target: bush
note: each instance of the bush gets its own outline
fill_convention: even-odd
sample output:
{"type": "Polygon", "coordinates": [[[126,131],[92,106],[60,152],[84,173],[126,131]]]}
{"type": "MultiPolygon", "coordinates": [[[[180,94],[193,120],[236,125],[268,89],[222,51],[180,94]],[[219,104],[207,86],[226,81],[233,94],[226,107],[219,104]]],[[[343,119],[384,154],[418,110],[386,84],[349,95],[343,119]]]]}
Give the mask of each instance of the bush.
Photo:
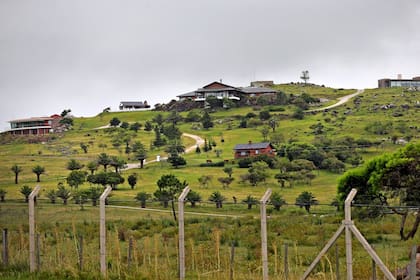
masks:
{"type": "Polygon", "coordinates": [[[198,166],[202,167],[223,167],[225,163],[223,162],[225,161],[220,161],[218,162],[209,162],[203,163],[198,166]]]}
{"type": "Polygon", "coordinates": [[[253,162],[262,161],[266,163],[271,169],[275,167],[276,161],[277,159],[273,157],[271,157],[267,155],[257,155],[259,156],[243,158],[238,161],[238,164],[239,168],[250,168],[253,162]]]}

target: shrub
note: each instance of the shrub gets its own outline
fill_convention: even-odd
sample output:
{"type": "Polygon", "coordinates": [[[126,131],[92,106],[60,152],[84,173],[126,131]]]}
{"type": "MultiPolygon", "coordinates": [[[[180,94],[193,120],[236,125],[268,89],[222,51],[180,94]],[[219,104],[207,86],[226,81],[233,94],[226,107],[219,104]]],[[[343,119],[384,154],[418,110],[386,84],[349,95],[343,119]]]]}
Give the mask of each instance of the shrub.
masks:
{"type": "Polygon", "coordinates": [[[198,166],[202,167],[223,167],[225,163],[223,162],[225,161],[220,161],[218,162],[209,162],[203,163],[198,166]]]}

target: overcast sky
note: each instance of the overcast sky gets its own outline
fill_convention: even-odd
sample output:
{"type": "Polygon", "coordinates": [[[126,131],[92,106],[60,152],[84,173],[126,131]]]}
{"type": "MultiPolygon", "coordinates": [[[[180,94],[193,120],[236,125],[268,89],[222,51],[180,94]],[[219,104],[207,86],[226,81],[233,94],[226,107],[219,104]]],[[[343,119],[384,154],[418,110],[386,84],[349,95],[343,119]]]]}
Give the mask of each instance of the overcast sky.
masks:
{"type": "Polygon", "coordinates": [[[377,79],[387,77],[393,78],[401,73],[405,79],[420,75],[420,1],[415,0],[230,0],[67,0],[0,0],[0,131],[8,127],[8,120],[61,113],[63,109],[71,109],[75,116],[94,116],[107,107],[116,110],[120,101],[147,101],[151,104],[166,103],[180,94],[194,90],[213,81],[222,79],[224,83],[234,86],[247,86],[251,80],[272,80],[276,83],[297,82],[302,70],[309,70],[310,82],[333,87],[356,88],[372,88],[377,86],[377,79]]]}

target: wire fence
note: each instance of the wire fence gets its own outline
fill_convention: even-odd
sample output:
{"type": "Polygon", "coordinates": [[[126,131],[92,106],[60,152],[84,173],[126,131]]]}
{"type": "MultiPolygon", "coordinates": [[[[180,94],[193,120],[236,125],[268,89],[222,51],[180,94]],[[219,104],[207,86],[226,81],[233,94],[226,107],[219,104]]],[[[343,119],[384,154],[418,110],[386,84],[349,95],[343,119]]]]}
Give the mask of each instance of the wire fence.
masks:
{"type": "MultiPolygon", "coordinates": [[[[248,204],[243,202],[225,202],[222,208],[216,208],[215,202],[203,201],[193,207],[187,202],[185,209],[185,241],[187,279],[261,279],[261,252],[259,216],[259,205],[254,205],[248,210],[248,204]]],[[[173,217],[171,206],[164,208],[161,201],[149,200],[145,209],[135,200],[115,199],[111,197],[106,208],[107,221],[106,236],[108,273],[113,277],[131,279],[143,277],[147,279],[178,279],[178,233],[177,224],[173,217]]],[[[53,204],[47,199],[36,200],[36,258],[37,270],[50,272],[65,271],[72,276],[93,274],[99,276],[99,207],[89,204],[59,203],[53,204]]],[[[279,212],[268,204],[268,260],[271,279],[299,279],[305,269],[341,222],[342,214],[337,208],[328,204],[312,205],[309,213],[295,205],[284,205],[279,212]]],[[[28,205],[20,200],[10,200],[0,204],[0,227],[3,231],[2,240],[2,269],[21,267],[21,271],[28,270],[29,241],[28,234],[28,205]]],[[[396,271],[409,261],[407,244],[397,239],[398,229],[398,221],[395,216],[386,215],[372,225],[367,221],[357,221],[368,234],[367,239],[374,244],[375,248],[392,271],[396,271]]],[[[313,279],[345,279],[345,265],[344,238],[339,238],[336,247],[324,257],[313,274],[313,279]]],[[[366,275],[381,274],[374,269],[369,259],[360,249],[360,245],[355,245],[355,264],[358,268],[355,274],[355,279],[365,279],[366,275]]],[[[352,205],[360,209],[371,205],[352,205]]]]}

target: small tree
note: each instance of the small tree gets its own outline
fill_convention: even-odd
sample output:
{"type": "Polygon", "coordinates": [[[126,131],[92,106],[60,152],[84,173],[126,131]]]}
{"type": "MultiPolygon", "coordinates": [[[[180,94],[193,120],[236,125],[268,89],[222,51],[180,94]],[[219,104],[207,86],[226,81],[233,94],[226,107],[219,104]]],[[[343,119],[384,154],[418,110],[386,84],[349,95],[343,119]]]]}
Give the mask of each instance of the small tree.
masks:
{"type": "Polygon", "coordinates": [[[62,183],[59,183],[58,187],[57,196],[63,200],[63,204],[66,205],[68,200],[71,196],[71,194],[70,190],[66,189],[62,183]]]}
{"type": "Polygon", "coordinates": [[[213,122],[211,120],[211,118],[208,112],[205,112],[202,117],[201,120],[202,125],[204,129],[208,129],[214,126],[213,122]]]}
{"type": "Polygon", "coordinates": [[[87,193],[87,197],[92,201],[92,206],[96,206],[99,199],[102,193],[101,188],[96,187],[92,187],[88,189],[86,193],[87,193]]]}
{"type": "Polygon", "coordinates": [[[153,123],[154,121],[158,126],[162,126],[163,122],[164,122],[164,118],[163,118],[162,114],[160,114],[156,115],[153,119],[153,123]]]}
{"type": "Polygon", "coordinates": [[[18,176],[21,171],[22,173],[23,168],[16,164],[15,164],[11,167],[12,172],[13,171],[15,175],[15,184],[18,184],[18,176]]]}
{"type": "Polygon", "coordinates": [[[75,202],[75,203],[80,205],[80,210],[84,210],[84,202],[85,204],[88,200],[88,192],[84,190],[75,190],[73,194],[73,198],[75,202]]]}
{"type": "Polygon", "coordinates": [[[25,199],[25,202],[28,203],[29,201],[29,195],[31,194],[32,190],[33,189],[26,185],[25,185],[21,187],[20,192],[20,193],[24,195],[25,199]]]}
{"type": "Polygon", "coordinates": [[[153,141],[153,145],[157,147],[165,146],[166,142],[165,138],[162,137],[160,130],[160,128],[156,126],[154,130],[155,132],[155,140],[153,141]]]}
{"type": "Polygon", "coordinates": [[[187,163],[185,159],[181,156],[177,154],[171,154],[168,158],[167,160],[173,167],[178,168],[180,166],[185,166],[187,163]]]}
{"type": "Polygon", "coordinates": [[[136,123],[132,123],[129,128],[131,130],[137,133],[140,128],[141,128],[141,124],[138,122],[134,122],[136,123]]]}
{"type": "Polygon", "coordinates": [[[231,167],[224,167],[223,171],[227,174],[228,174],[229,178],[231,178],[233,173],[233,168],[231,167]]]}
{"type": "Polygon", "coordinates": [[[257,205],[258,204],[258,200],[254,197],[250,195],[249,195],[245,198],[247,199],[242,200],[242,202],[247,204],[248,209],[251,209],[253,205],[257,205]]]}
{"type": "Polygon", "coordinates": [[[67,163],[66,168],[67,169],[71,171],[83,169],[82,168],[85,166],[79,162],[78,161],[74,159],[70,159],[67,163]]]}
{"type": "Polygon", "coordinates": [[[269,120],[271,117],[271,115],[269,111],[261,111],[259,114],[259,116],[260,120],[264,121],[265,120],[269,120]]]}
{"type": "Polygon", "coordinates": [[[272,117],[269,121],[269,125],[271,128],[273,133],[274,131],[275,133],[275,130],[278,125],[277,120],[273,118],[272,117]]]}
{"type": "Polygon", "coordinates": [[[84,153],[87,153],[88,151],[88,145],[84,144],[86,143],[81,142],[80,144],[80,148],[82,149],[84,153]]]}
{"type": "Polygon", "coordinates": [[[97,170],[98,166],[98,162],[96,161],[92,161],[87,164],[87,169],[92,173],[90,174],[95,174],[93,173],[97,170]]]}
{"type": "Polygon", "coordinates": [[[48,199],[49,199],[52,204],[55,204],[56,203],[57,195],[57,191],[53,189],[49,191],[48,191],[46,195],[48,199]]]}
{"type": "Polygon", "coordinates": [[[296,203],[294,203],[302,208],[303,206],[309,214],[311,206],[314,205],[318,204],[318,202],[311,192],[305,191],[304,190],[296,199],[296,203]]]}
{"type": "Polygon", "coordinates": [[[7,191],[3,190],[5,189],[0,189],[0,202],[5,202],[5,198],[7,191]]]}
{"type": "Polygon", "coordinates": [[[282,206],[286,204],[286,202],[280,194],[281,193],[275,192],[273,192],[270,198],[270,204],[272,204],[275,210],[279,211],[281,207],[282,206]]]}
{"type": "Polygon", "coordinates": [[[218,191],[216,191],[212,193],[209,198],[209,201],[214,202],[216,204],[216,208],[222,208],[223,204],[223,201],[225,201],[225,197],[218,191]]]}
{"type": "Polygon", "coordinates": [[[123,158],[115,156],[111,156],[110,158],[110,162],[109,164],[115,169],[115,173],[119,173],[121,169],[125,168],[127,163],[123,158]]]}
{"type": "Polygon", "coordinates": [[[109,165],[111,160],[109,156],[105,153],[100,153],[102,154],[99,154],[97,161],[98,164],[103,166],[105,171],[107,170],[107,166],[109,165]]]}
{"type": "Polygon", "coordinates": [[[269,175],[268,171],[269,167],[267,163],[263,161],[258,161],[253,163],[252,163],[251,167],[248,170],[249,174],[248,179],[252,186],[256,186],[260,182],[265,182],[265,181],[269,176],[269,175]]]}
{"type": "Polygon", "coordinates": [[[110,125],[114,127],[116,127],[122,122],[116,117],[112,118],[110,121],[110,125]]]}
{"type": "Polygon", "coordinates": [[[40,175],[44,173],[45,173],[45,168],[39,165],[35,165],[37,166],[33,167],[32,171],[34,172],[32,173],[35,173],[37,177],[37,182],[40,182],[40,175]]]}
{"type": "Polygon", "coordinates": [[[128,182],[131,188],[131,189],[135,189],[134,188],[137,182],[138,176],[136,173],[132,173],[134,174],[129,175],[127,179],[128,182]]]}
{"type": "Polygon", "coordinates": [[[150,200],[151,195],[145,192],[140,192],[136,195],[135,199],[140,202],[141,208],[146,208],[146,203],[149,198],[150,200]]]}
{"type": "Polygon", "coordinates": [[[195,207],[197,202],[201,202],[202,200],[201,195],[198,193],[194,191],[190,191],[187,195],[186,200],[191,203],[191,207],[193,208],[195,207]]]}
{"type": "Polygon", "coordinates": [[[124,129],[128,129],[129,127],[129,123],[127,122],[122,122],[120,126],[120,127],[124,129]]]}
{"type": "Polygon", "coordinates": [[[270,132],[268,127],[266,126],[265,126],[260,130],[262,137],[263,135],[263,140],[266,141],[267,141],[269,133],[270,132]]]}
{"type": "Polygon", "coordinates": [[[144,130],[147,131],[151,131],[153,130],[153,126],[151,122],[150,121],[146,121],[145,124],[144,130]]]}
{"type": "Polygon", "coordinates": [[[201,187],[206,188],[210,185],[208,184],[211,183],[212,177],[211,175],[202,175],[202,176],[198,178],[199,184],[200,182],[201,187]]]}
{"type": "Polygon", "coordinates": [[[182,182],[180,182],[176,176],[171,174],[167,174],[169,175],[164,175],[157,181],[158,189],[154,194],[156,198],[163,202],[165,207],[167,207],[169,201],[171,201],[172,210],[175,221],[177,220],[175,210],[174,199],[175,195],[176,195],[181,192],[183,188],[187,185],[186,181],[182,182]]]}
{"type": "Polygon", "coordinates": [[[222,177],[218,178],[218,180],[221,184],[222,182],[222,185],[224,189],[228,188],[231,183],[233,182],[234,178],[230,177],[222,177]]]}
{"type": "Polygon", "coordinates": [[[147,151],[144,145],[139,141],[137,141],[134,146],[136,148],[134,149],[133,149],[135,153],[135,158],[140,161],[140,168],[143,168],[144,164],[145,159],[146,161],[147,155],[147,151]]]}
{"type": "Polygon", "coordinates": [[[84,171],[76,170],[72,170],[66,180],[69,186],[74,187],[76,190],[80,184],[81,185],[86,181],[86,177],[87,173],[84,171]]]}

